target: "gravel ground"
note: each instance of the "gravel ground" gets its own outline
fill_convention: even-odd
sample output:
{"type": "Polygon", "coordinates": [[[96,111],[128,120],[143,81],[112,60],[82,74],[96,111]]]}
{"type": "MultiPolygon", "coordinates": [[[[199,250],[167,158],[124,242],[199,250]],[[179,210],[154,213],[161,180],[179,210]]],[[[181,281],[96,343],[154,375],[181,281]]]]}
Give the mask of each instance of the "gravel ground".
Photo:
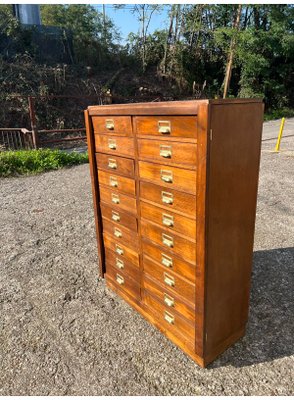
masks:
{"type": "Polygon", "coordinates": [[[288,395],[293,394],[293,292],[294,236],[293,183],[294,161],[294,120],[287,120],[282,146],[283,152],[276,154],[272,153],[279,122],[265,123],[261,168],[256,229],[250,317],[246,336],[227,351],[204,371],[107,288],[97,275],[97,258],[90,181],[88,164],[32,177],[0,179],[1,229],[0,326],[0,395],[288,395]]]}

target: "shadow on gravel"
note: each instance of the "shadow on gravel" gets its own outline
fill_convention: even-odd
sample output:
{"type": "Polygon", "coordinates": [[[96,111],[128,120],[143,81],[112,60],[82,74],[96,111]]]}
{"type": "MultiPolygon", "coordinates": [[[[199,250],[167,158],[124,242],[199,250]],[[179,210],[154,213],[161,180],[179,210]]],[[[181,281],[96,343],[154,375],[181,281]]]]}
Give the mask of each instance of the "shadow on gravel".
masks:
{"type": "Polygon", "coordinates": [[[238,342],[231,348],[226,351],[222,356],[208,367],[210,369],[218,368],[222,366],[231,365],[235,367],[242,367],[276,360],[284,357],[288,357],[294,354],[293,334],[294,332],[294,247],[289,248],[282,248],[265,251],[258,251],[254,252],[253,263],[253,270],[251,294],[250,307],[250,314],[245,337],[238,342]]]}

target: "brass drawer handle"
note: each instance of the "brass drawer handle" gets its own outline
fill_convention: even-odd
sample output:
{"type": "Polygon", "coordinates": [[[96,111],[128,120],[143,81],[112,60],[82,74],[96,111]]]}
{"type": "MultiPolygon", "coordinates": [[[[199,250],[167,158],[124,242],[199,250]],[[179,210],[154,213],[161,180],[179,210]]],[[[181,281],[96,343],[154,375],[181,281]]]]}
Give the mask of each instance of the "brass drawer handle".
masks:
{"type": "Polygon", "coordinates": [[[165,282],[168,286],[173,287],[175,286],[175,278],[165,273],[164,274],[164,284],[165,282]]]}
{"type": "Polygon", "coordinates": [[[173,227],[174,225],[174,217],[167,214],[164,214],[163,212],[162,217],[162,221],[163,225],[167,226],[168,227],[173,227]]]}
{"type": "Polygon", "coordinates": [[[115,264],[117,268],[122,269],[124,269],[124,262],[121,260],[117,258],[116,259],[116,264],[115,264]]]}
{"type": "Polygon", "coordinates": [[[116,140],[114,139],[108,139],[108,145],[109,149],[115,150],[117,149],[116,140]]]}
{"type": "Polygon", "coordinates": [[[159,155],[164,158],[171,158],[172,156],[172,146],[162,145],[160,145],[160,150],[159,155]]]}
{"type": "Polygon", "coordinates": [[[165,293],[164,294],[164,302],[167,306],[172,307],[174,307],[175,302],[173,297],[170,296],[165,293]]]}
{"type": "Polygon", "coordinates": [[[106,119],[105,121],[105,125],[106,129],[110,130],[114,130],[114,120],[112,119],[106,119]]]}
{"type": "Polygon", "coordinates": [[[118,204],[120,203],[119,195],[115,194],[112,193],[111,195],[111,199],[113,203],[118,204]]]}
{"type": "Polygon", "coordinates": [[[112,217],[111,217],[113,221],[118,222],[120,221],[120,216],[118,212],[112,211],[112,217]]]}
{"type": "Polygon", "coordinates": [[[117,274],[116,277],[116,281],[121,285],[125,284],[124,283],[124,279],[121,275],[117,274]]]}
{"type": "Polygon", "coordinates": [[[122,237],[122,233],[120,229],[116,228],[114,228],[114,236],[118,237],[116,238],[121,238],[122,237]]]}
{"type": "Polygon", "coordinates": [[[171,248],[175,245],[174,244],[173,238],[165,234],[162,234],[162,243],[167,246],[171,248]]]}
{"type": "Polygon", "coordinates": [[[115,245],[115,252],[120,255],[123,255],[124,254],[124,250],[118,245],[115,245]]]}
{"type": "Polygon", "coordinates": [[[109,182],[110,186],[113,187],[118,187],[118,180],[114,177],[111,176],[109,182]]]}
{"type": "Polygon", "coordinates": [[[173,175],[172,171],[166,170],[161,170],[160,177],[161,175],[161,180],[167,183],[172,183],[173,181],[173,175]]]}
{"type": "Polygon", "coordinates": [[[108,159],[108,167],[111,169],[117,169],[117,165],[116,160],[112,159],[108,159]]]}
{"type": "Polygon", "coordinates": [[[162,191],[161,194],[161,198],[163,203],[168,204],[173,204],[173,194],[168,192],[162,191]]]}
{"type": "Polygon", "coordinates": [[[175,320],[175,317],[171,314],[166,311],[164,313],[164,319],[170,324],[174,324],[175,320]]]}
{"type": "Polygon", "coordinates": [[[166,267],[168,268],[172,268],[173,266],[173,262],[172,258],[162,253],[161,256],[162,256],[161,260],[161,264],[166,267]]]}
{"type": "Polygon", "coordinates": [[[171,132],[171,126],[170,121],[165,121],[161,120],[163,121],[158,121],[158,132],[162,134],[170,134],[171,132]]]}

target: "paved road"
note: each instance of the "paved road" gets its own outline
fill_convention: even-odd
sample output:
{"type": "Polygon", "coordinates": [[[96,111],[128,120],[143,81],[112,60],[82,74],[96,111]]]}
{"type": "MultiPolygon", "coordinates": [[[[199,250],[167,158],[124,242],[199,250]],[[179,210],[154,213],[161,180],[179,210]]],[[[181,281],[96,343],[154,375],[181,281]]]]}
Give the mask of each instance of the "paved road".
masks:
{"type": "Polygon", "coordinates": [[[97,278],[97,259],[89,173],[86,165],[35,176],[0,180],[1,217],[0,222],[0,269],[0,395],[238,395],[293,395],[293,321],[294,207],[293,203],[294,141],[294,120],[286,121],[285,134],[281,148],[286,151],[276,154],[271,152],[278,130],[278,122],[265,124],[259,188],[250,317],[246,336],[226,352],[205,370],[201,369],[134,311],[106,288],[104,282],[97,278]]]}

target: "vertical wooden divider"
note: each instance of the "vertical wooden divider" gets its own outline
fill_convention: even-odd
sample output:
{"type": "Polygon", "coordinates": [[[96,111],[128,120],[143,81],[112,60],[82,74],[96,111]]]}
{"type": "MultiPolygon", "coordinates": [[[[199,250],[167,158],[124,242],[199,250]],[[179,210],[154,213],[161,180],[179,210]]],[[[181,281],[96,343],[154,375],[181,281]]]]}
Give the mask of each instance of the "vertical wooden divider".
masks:
{"type": "Polygon", "coordinates": [[[204,358],[204,343],[206,338],[205,327],[205,287],[206,259],[206,246],[207,224],[206,216],[207,192],[207,167],[209,164],[209,142],[210,138],[209,125],[209,104],[200,104],[197,115],[198,126],[197,143],[197,155],[196,210],[196,266],[195,297],[195,328],[196,332],[195,339],[195,351],[198,356],[204,358]]]}
{"type": "MultiPolygon", "coordinates": [[[[141,221],[140,198],[140,187],[139,174],[138,149],[137,136],[136,127],[134,121],[134,115],[132,115],[131,118],[132,127],[134,138],[135,160],[135,178],[136,196],[137,210],[138,232],[140,255],[139,253],[140,271],[140,299],[142,302],[143,270],[143,257],[142,244],[141,225],[141,221]]],[[[140,303],[141,307],[143,307],[143,303],[140,303]]]]}

